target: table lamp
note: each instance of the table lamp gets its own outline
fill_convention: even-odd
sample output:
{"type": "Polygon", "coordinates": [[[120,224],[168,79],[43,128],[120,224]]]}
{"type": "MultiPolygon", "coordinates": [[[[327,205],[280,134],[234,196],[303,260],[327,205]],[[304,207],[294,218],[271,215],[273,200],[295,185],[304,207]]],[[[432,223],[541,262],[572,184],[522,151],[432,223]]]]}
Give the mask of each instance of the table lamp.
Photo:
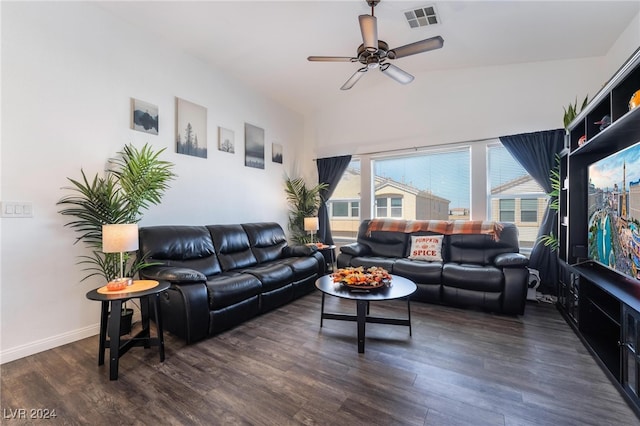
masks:
{"type": "Polygon", "coordinates": [[[138,224],[107,224],[102,226],[102,251],[105,253],[120,253],[120,277],[112,281],[125,282],[130,285],[133,280],[129,277],[124,277],[124,265],[123,252],[137,251],[139,247],[138,236],[138,224]]]}
{"type": "Polygon", "coordinates": [[[313,235],[319,228],[318,218],[316,217],[305,217],[304,220],[304,230],[309,232],[310,234],[311,241],[313,244],[314,237],[313,239],[313,235]]]}

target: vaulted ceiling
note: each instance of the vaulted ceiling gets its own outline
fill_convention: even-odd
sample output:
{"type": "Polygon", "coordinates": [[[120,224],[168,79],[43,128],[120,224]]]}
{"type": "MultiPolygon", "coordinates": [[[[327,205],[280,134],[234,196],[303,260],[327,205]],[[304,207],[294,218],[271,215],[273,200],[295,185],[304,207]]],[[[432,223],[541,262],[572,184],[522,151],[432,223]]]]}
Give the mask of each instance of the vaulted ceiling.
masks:
{"type": "MultiPolygon", "coordinates": [[[[380,73],[366,73],[367,84],[357,84],[351,91],[340,91],[340,87],[360,66],[352,63],[314,63],[306,61],[308,55],[356,56],[356,49],[362,42],[357,15],[372,13],[365,0],[237,1],[159,1],[97,2],[99,6],[151,34],[162,43],[167,43],[187,52],[256,90],[295,110],[306,113],[340,99],[352,91],[370,90],[378,85],[399,85],[380,73]]],[[[442,49],[398,59],[392,63],[419,78],[423,78],[428,71],[599,56],[604,56],[640,10],[640,1],[408,1],[382,0],[375,9],[380,39],[386,41],[392,48],[438,35],[446,40],[442,49]],[[434,5],[440,23],[412,29],[406,20],[404,11],[434,5]]]]}

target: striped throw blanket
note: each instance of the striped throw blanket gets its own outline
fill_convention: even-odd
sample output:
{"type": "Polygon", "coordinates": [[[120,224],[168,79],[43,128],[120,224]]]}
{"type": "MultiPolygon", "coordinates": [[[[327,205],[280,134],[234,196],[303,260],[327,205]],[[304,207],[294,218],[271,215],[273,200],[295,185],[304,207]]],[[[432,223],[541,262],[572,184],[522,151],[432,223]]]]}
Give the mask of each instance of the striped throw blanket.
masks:
{"type": "Polygon", "coordinates": [[[425,231],[446,235],[459,234],[483,234],[490,235],[495,241],[499,241],[500,233],[503,227],[500,223],[487,221],[466,221],[460,220],[456,221],[434,220],[414,220],[372,219],[369,224],[367,229],[366,236],[371,236],[371,232],[376,231],[398,232],[409,233],[425,231]]]}

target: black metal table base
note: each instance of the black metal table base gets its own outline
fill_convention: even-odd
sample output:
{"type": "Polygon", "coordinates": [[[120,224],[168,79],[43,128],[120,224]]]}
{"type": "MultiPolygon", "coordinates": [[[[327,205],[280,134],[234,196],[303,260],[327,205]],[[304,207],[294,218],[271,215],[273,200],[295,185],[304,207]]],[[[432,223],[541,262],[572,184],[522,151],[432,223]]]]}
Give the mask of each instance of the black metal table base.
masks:
{"type": "Polygon", "coordinates": [[[325,295],[323,292],[321,303],[321,312],[320,327],[323,327],[323,319],[350,321],[357,322],[358,353],[364,353],[365,347],[366,323],[372,323],[409,326],[409,336],[412,336],[410,304],[410,298],[407,296],[407,306],[408,318],[404,319],[369,316],[369,301],[365,300],[356,300],[356,315],[329,313],[324,313],[325,295]]]}

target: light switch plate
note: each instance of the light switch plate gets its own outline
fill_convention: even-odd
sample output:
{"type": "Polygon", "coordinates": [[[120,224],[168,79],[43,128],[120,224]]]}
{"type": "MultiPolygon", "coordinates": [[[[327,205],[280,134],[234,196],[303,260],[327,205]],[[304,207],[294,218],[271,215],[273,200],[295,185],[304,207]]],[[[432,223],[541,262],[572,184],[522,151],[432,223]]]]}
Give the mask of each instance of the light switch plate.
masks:
{"type": "Polygon", "coordinates": [[[29,218],[33,217],[33,208],[31,202],[0,202],[0,217],[5,218],[29,218]]]}

